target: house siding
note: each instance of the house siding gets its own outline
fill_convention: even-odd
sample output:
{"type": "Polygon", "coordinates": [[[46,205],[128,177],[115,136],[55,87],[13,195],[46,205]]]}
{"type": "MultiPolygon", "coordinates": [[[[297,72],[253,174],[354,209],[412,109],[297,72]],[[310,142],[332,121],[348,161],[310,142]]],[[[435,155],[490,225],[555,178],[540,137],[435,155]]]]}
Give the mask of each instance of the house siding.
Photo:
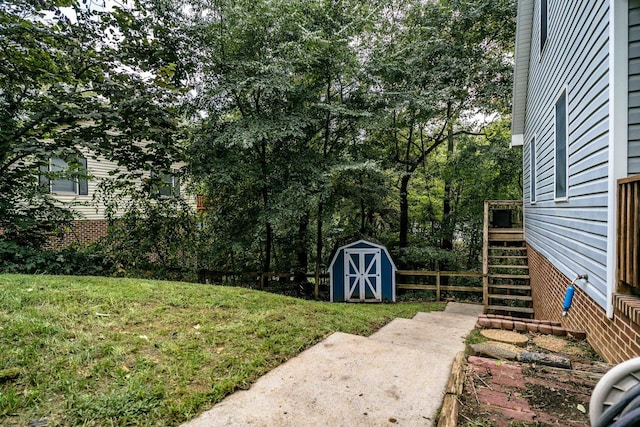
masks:
{"type": "Polygon", "coordinates": [[[527,242],[569,279],[584,273],[589,274],[589,284],[582,289],[601,307],[606,307],[607,281],[606,261],[607,245],[607,209],[609,118],[609,1],[594,1],[583,0],[572,2],[552,1],[549,5],[549,34],[544,49],[540,52],[539,0],[535,3],[532,35],[531,56],[525,122],[524,153],[530,153],[529,145],[535,134],[537,179],[535,204],[531,203],[529,155],[524,158],[525,230],[527,242]],[[555,102],[566,89],[568,120],[568,185],[566,201],[554,201],[555,102]]]}
{"type": "MultiPolygon", "coordinates": [[[[68,205],[72,205],[74,211],[78,213],[78,218],[82,220],[105,220],[105,206],[93,198],[98,191],[101,180],[110,178],[109,173],[114,170],[118,169],[117,164],[102,157],[95,159],[87,155],[87,169],[88,173],[91,177],[88,181],[88,195],[59,194],[53,194],[54,198],[68,205]]],[[[181,185],[180,193],[185,196],[188,202],[195,210],[196,206],[195,196],[190,195],[186,191],[185,184],[181,185]]],[[[183,167],[184,162],[173,164],[172,169],[179,169],[183,167]]],[[[119,217],[124,211],[120,210],[114,214],[119,217]]]]}
{"type": "Polygon", "coordinates": [[[628,106],[629,110],[628,117],[628,171],[629,175],[640,174],[640,0],[629,0],[629,8],[628,25],[629,29],[628,36],[629,52],[628,74],[629,72],[628,89],[629,93],[628,100],[628,106]]]}

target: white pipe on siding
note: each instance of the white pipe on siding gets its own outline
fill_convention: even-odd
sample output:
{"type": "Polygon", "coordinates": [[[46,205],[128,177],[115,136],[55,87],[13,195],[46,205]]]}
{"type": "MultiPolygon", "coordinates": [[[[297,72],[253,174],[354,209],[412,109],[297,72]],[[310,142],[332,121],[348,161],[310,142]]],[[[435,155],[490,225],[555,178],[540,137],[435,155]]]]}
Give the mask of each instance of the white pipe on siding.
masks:
{"type": "Polygon", "coordinates": [[[627,176],[628,124],[628,0],[611,0],[609,6],[609,85],[610,89],[609,110],[609,119],[610,127],[609,131],[608,186],[608,223],[607,256],[607,302],[606,311],[609,318],[613,318],[613,295],[616,286],[617,232],[616,214],[617,206],[617,179],[627,176]]]}

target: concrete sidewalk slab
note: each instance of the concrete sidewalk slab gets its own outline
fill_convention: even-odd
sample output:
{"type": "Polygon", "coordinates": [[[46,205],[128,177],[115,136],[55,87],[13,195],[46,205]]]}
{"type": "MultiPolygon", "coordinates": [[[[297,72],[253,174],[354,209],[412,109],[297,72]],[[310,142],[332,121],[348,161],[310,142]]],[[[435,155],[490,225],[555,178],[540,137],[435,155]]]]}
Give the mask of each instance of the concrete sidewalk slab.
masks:
{"type": "MultiPolygon", "coordinates": [[[[476,318],[483,313],[483,308],[484,308],[482,304],[475,304],[463,303],[449,302],[445,308],[444,313],[461,315],[466,316],[470,316],[476,318]]],[[[438,312],[431,312],[432,314],[438,312]]],[[[424,314],[430,314],[428,313],[421,313],[424,314]]]]}
{"type": "Polygon", "coordinates": [[[231,426],[431,426],[441,405],[452,362],[456,353],[464,349],[462,337],[464,327],[470,325],[465,335],[473,328],[476,319],[462,313],[451,318],[451,311],[429,313],[420,320],[396,319],[369,338],[341,333],[336,333],[261,377],[249,390],[234,393],[197,418],[183,425],[187,427],[231,426]],[[452,333],[459,335],[461,339],[451,339],[452,333]]]}
{"type": "Polygon", "coordinates": [[[450,319],[456,322],[451,326],[462,325],[466,328],[468,324],[467,322],[472,322],[474,326],[483,310],[483,306],[481,305],[457,303],[448,303],[444,311],[440,312],[418,312],[413,318],[413,320],[422,321],[432,321],[434,317],[438,319],[450,319]]]}
{"type": "Polygon", "coordinates": [[[452,352],[454,356],[458,352],[464,350],[464,340],[469,331],[457,327],[453,329],[439,323],[430,323],[408,319],[403,319],[399,318],[394,320],[369,337],[372,340],[376,340],[390,343],[396,345],[412,348],[419,349],[426,352],[441,354],[447,358],[452,352]]]}
{"type": "Polygon", "coordinates": [[[451,359],[459,351],[463,351],[465,338],[473,328],[483,307],[478,305],[455,303],[449,303],[443,312],[418,313],[411,319],[397,318],[370,336],[370,339],[388,342],[397,345],[414,348],[433,354],[441,354],[446,357],[452,354],[451,359]]]}

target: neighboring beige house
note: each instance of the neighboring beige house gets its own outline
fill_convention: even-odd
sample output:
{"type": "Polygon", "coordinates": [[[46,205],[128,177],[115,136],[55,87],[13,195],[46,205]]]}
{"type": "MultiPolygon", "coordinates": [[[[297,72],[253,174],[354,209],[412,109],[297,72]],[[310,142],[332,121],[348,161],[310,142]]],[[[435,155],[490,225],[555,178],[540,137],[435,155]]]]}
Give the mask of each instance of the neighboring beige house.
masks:
{"type": "MultiPolygon", "coordinates": [[[[88,179],[49,179],[41,174],[39,178],[40,186],[51,193],[53,197],[71,208],[77,213],[78,219],[74,221],[71,229],[64,232],[61,237],[54,238],[50,245],[56,247],[62,247],[72,243],[94,243],[107,234],[107,222],[105,208],[95,196],[99,190],[99,185],[102,180],[110,178],[109,173],[118,167],[115,163],[103,158],[94,159],[90,156],[86,156],[79,161],[87,171],[88,179]]],[[[162,195],[166,196],[175,195],[185,196],[189,204],[196,210],[196,198],[187,194],[177,174],[163,177],[164,185],[157,190],[162,195]]],[[[48,167],[42,167],[41,170],[47,170],[53,172],[63,170],[69,166],[64,160],[57,158],[50,158],[48,167]]],[[[172,169],[178,171],[183,167],[185,163],[175,163],[172,169]]]]}

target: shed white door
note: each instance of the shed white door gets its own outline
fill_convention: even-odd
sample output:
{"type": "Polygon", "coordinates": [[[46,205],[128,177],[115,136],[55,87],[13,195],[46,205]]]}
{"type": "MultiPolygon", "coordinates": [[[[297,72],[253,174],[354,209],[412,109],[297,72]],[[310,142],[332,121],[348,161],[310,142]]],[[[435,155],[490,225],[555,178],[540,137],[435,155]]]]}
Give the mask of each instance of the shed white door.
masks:
{"type": "Polygon", "coordinates": [[[344,264],[345,279],[344,281],[345,291],[345,300],[361,302],[368,301],[381,301],[381,249],[373,248],[353,248],[349,249],[345,249],[344,264]]]}

